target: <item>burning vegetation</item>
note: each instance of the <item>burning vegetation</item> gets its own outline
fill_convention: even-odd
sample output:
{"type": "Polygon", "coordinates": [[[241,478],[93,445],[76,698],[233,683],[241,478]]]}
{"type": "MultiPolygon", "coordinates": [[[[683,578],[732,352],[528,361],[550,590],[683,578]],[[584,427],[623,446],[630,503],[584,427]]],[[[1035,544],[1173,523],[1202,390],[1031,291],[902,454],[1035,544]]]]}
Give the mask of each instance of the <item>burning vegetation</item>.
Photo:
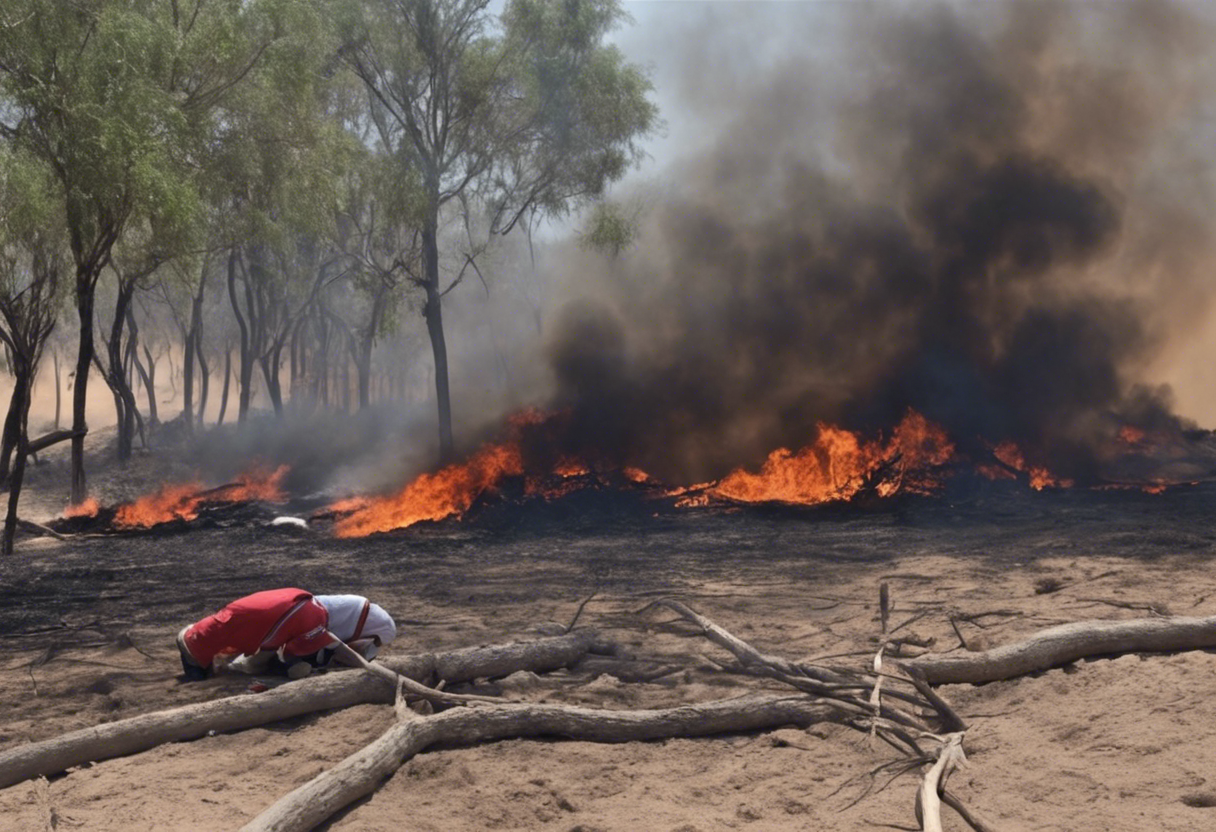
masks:
{"type": "Polygon", "coordinates": [[[142,530],[176,522],[189,522],[195,520],[203,510],[240,506],[251,502],[284,503],[288,498],[283,489],[283,482],[290,469],[286,464],[274,468],[256,467],[238,475],[233,482],[209,488],[198,482],[163,485],[152,493],[108,509],[104,508],[93,497],[64,511],[62,525],[99,524],[103,527],[119,531],[142,530]]]}

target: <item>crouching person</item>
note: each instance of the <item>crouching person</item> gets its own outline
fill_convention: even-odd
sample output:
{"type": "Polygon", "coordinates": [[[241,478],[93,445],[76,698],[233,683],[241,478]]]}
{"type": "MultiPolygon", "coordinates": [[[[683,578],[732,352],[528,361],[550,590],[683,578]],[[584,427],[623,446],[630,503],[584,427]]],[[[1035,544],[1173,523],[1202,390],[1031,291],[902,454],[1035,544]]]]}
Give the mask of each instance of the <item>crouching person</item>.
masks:
{"type": "Polygon", "coordinates": [[[186,680],[204,680],[224,664],[242,656],[276,658],[285,665],[289,676],[297,678],[307,675],[312,667],[302,659],[335,644],[328,630],[329,614],[326,607],[307,591],[296,588],[285,588],[255,593],[232,602],[219,611],[180,631],[176,639],[186,680]]]}
{"type": "MultiPolygon", "coordinates": [[[[359,595],[317,595],[314,599],[326,608],[328,619],[328,630],[335,638],[350,647],[369,661],[375,657],[381,647],[393,641],[396,635],[395,623],[389,613],[380,606],[359,595]]],[[[308,660],[321,667],[333,661],[344,664],[350,663],[339,654],[334,653],[335,642],[308,660]]]]}

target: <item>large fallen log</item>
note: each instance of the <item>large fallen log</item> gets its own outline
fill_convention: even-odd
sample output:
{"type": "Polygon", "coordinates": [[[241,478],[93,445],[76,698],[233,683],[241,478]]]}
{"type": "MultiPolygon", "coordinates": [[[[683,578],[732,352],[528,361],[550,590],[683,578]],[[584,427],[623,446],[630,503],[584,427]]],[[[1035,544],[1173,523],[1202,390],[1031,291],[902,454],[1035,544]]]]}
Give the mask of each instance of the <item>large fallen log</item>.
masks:
{"type": "Polygon", "coordinates": [[[901,663],[909,673],[918,675],[930,684],[981,683],[1008,679],[1064,665],[1083,658],[1133,652],[1166,652],[1216,647],[1216,616],[1202,618],[1179,617],[1075,622],[1042,630],[1021,641],[980,652],[962,652],[950,654],[926,654],[901,663]]]}
{"type": "Polygon", "coordinates": [[[835,716],[837,711],[803,696],[752,695],[733,699],[661,710],[617,711],[548,704],[505,704],[487,707],[453,709],[436,715],[398,722],[374,742],[279,800],[242,828],[242,832],[300,832],[312,829],[346,806],[371,792],[406,760],[434,743],[462,744],[521,737],[556,736],[585,741],[613,743],[661,739],[679,736],[700,736],[777,727],[788,724],[807,725],[835,716]]]}
{"type": "MultiPolygon", "coordinates": [[[[165,743],[195,739],[210,733],[240,730],[313,712],[369,703],[393,703],[395,694],[393,683],[365,669],[331,673],[286,684],[262,693],[241,695],[170,709],[75,731],[61,736],[0,752],[0,789],[31,778],[57,773],[76,765],[144,751],[165,743]]],[[[597,639],[592,632],[580,632],[534,641],[459,650],[445,653],[412,655],[387,660],[383,663],[398,673],[420,682],[441,679],[452,683],[507,674],[519,670],[543,672],[573,664],[586,654],[597,639]]]]}

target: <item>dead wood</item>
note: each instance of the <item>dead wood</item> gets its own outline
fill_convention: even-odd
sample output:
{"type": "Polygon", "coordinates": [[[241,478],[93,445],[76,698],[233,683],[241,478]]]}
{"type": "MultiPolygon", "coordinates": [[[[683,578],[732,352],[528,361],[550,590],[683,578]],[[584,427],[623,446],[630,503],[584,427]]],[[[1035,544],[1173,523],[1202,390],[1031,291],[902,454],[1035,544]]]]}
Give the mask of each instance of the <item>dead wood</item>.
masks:
{"type": "Polygon", "coordinates": [[[61,541],[69,539],[69,536],[56,531],[44,525],[31,521],[23,519],[18,519],[17,524],[20,529],[35,536],[48,536],[61,541]]]}
{"type": "MultiPolygon", "coordinates": [[[[286,684],[267,692],[242,695],[146,714],[89,728],[0,752],[0,789],[39,775],[55,774],[76,765],[139,752],[170,742],[194,739],[211,733],[240,730],[321,710],[342,708],[364,703],[394,703],[394,684],[379,675],[362,670],[331,673],[286,684]]],[[[586,654],[596,638],[592,632],[579,632],[556,638],[440,653],[398,657],[383,663],[389,668],[418,682],[443,678],[453,683],[503,675],[520,670],[542,672],[570,665],[586,654]]]]}
{"type": "Polygon", "coordinates": [[[1133,652],[1165,652],[1216,647],[1216,616],[1202,618],[1180,617],[1124,620],[1104,620],[1068,623],[1040,631],[1022,641],[981,652],[952,654],[926,654],[903,663],[908,673],[918,673],[928,684],[979,683],[1008,679],[1066,664],[1087,657],[1133,652]]]}
{"type": "Polygon", "coordinates": [[[356,651],[327,631],[327,635],[336,640],[335,654],[344,658],[351,666],[358,666],[380,676],[393,685],[398,697],[398,704],[403,703],[405,691],[434,705],[442,705],[448,707],[481,703],[497,704],[497,700],[489,697],[444,693],[440,689],[447,680],[442,681],[436,688],[431,688],[395,672],[380,664],[373,664],[356,651]]]}
{"type": "Polygon", "coordinates": [[[946,781],[953,771],[966,765],[967,761],[962,747],[963,733],[951,733],[942,738],[943,742],[939,749],[937,758],[934,764],[924,776],[916,798],[916,815],[924,832],[942,832],[940,792],[944,789],[946,781]]]}
{"type": "Polygon", "coordinates": [[[371,792],[409,758],[435,743],[462,744],[521,737],[555,736],[584,741],[614,743],[758,730],[792,724],[805,726],[831,717],[833,710],[802,697],[752,696],[661,710],[617,711],[548,704],[505,704],[489,707],[453,709],[433,716],[399,721],[377,740],[328,771],[286,795],[242,828],[242,832],[300,832],[314,828],[345,806],[371,792]]]}
{"type": "Polygon", "coordinates": [[[72,430],[57,430],[29,442],[27,450],[28,454],[35,454],[60,442],[65,441],[77,436],[82,436],[86,434],[87,430],[74,431],[72,430]]]}

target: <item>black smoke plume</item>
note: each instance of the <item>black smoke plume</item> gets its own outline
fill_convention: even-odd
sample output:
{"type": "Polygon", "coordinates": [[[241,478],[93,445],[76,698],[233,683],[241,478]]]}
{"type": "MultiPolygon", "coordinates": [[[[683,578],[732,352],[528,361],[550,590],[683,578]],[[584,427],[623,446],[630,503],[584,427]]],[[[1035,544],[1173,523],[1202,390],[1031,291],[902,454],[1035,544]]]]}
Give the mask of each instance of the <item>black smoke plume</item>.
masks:
{"type": "Polygon", "coordinates": [[[557,407],[569,409],[566,449],[606,464],[634,464],[670,480],[697,481],[757,462],[777,446],[798,447],[812,440],[821,421],[867,431],[889,430],[910,407],[945,427],[963,451],[980,458],[997,442],[1016,441],[1032,460],[1080,481],[1101,479],[1101,451],[1125,425],[1179,434],[1185,426],[1170,413],[1169,390],[1146,388],[1137,377],[1160,346],[1163,322],[1182,320],[1167,298],[1191,296],[1211,254],[1209,239],[1188,198],[1169,196],[1172,176],[1159,161],[1189,131],[1188,108],[1215,90],[1193,72],[1211,41],[1194,35],[1206,25],[1184,7],[1150,4],[982,4],[955,10],[913,4],[892,15],[882,3],[837,10],[849,38],[830,67],[790,56],[736,90],[734,119],[709,151],[672,174],[673,185],[651,201],[639,247],[606,265],[574,265],[588,297],[569,304],[549,332],[557,407]]]}

